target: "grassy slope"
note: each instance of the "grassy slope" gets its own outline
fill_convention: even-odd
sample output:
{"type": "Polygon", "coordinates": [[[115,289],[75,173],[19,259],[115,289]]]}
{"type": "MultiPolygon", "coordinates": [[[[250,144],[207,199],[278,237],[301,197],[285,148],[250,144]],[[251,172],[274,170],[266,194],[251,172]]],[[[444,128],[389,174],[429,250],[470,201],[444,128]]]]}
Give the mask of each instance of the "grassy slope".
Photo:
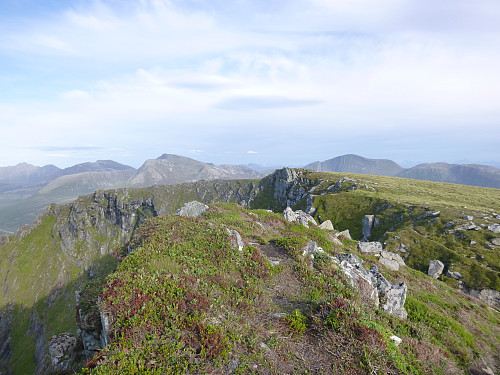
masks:
{"type": "MultiPolygon", "coordinates": [[[[3,283],[3,290],[0,290],[0,311],[10,306],[15,310],[13,316],[12,348],[13,354],[11,365],[15,374],[23,374],[32,373],[35,366],[33,334],[28,333],[31,318],[34,314],[44,326],[43,335],[47,338],[65,332],[76,334],[74,291],[81,289],[82,284],[90,281],[82,268],[92,269],[97,276],[108,274],[114,266],[114,259],[110,259],[109,255],[116,247],[124,244],[129,238],[120,238],[116,233],[120,232],[119,228],[103,223],[109,236],[101,234],[90,223],[97,221],[96,208],[105,202],[96,203],[96,199],[102,199],[104,192],[100,191],[96,194],[80,197],[72,205],[78,205],[87,216],[88,225],[83,229],[82,240],[74,239],[75,247],[73,251],[62,251],[59,230],[68,224],[71,204],[55,209],[56,213],[43,216],[42,222],[24,237],[11,236],[7,243],[0,245],[0,273],[3,283]],[[105,248],[108,255],[102,256],[100,247],[105,248]]],[[[200,200],[200,192],[208,202],[218,200],[220,196],[229,196],[228,200],[236,200],[229,193],[232,189],[246,195],[253,185],[255,181],[240,181],[200,182],[196,184],[188,184],[139,189],[118,189],[106,192],[126,205],[133,201],[149,198],[153,199],[160,214],[172,213],[186,202],[195,199],[200,200]]],[[[143,212],[141,207],[136,215],[136,219],[150,216],[151,212],[143,212]]]]}
{"type": "MultiPolygon", "coordinates": [[[[362,219],[364,215],[375,214],[381,221],[379,226],[372,231],[371,240],[379,240],[386,243],[387,250],[396,252],[402,242],[409,249],[409,253],[403,253],[408,265],[425,273],[431,259],[439,259],[452,271],[459,271],[468,285],[476,289],[487,288],[500,290],[500,259],[497,248],[489,249],[491,239],[500,236],[486,229],[451,232],[444,226],[453,220],[456,228],[469,223],[461,218],[466,215],[473,216],[475,225],[500,223],[493,214],[500,214],[500,191],[496,189],[388,177],[303,171],[303,175],[310,179],[321,180],[319,186],[315,191],[316,196],[313,204],[317,209],[315,217],[324,220],[330,219],[337,230],[349,229],[354,238],[360,239],[362,232],[362,219]],[[353,181],[344,182],[342,191],[336,194],[321,195],[330,186],[341,178],[346,176],[357,181],[358,190],[347,191],[353,181]],[[438,219],[418,217],[432,211],[441,211],[438,219]],[[471,246],[471,241],[477,242],[471,246]]],[[[450,285],[457,286],[457,281],[448,278],[450,285]]]]}
{"type": "MultiPolygon", "coordinates": [[[[402,321],[375,310],[358,296],[333,263],[324,257],[317,257],[314,262],[302,257],[301,250],[307,240],[317,241],[328,254],[354,250],[355,242],[347,240],[341,245],[332,241],[332,235],[322,231],[284,222],[279,215],[258,210],[247,211],[235,205],[221,204],[214,206],[199,219],[171,216],[154,218],[147,222],[133,240],[134,252],[124,258],[116,272],[107,279],[103,294],[105,310],[115,318],[113,343],[89,362],[84,374],[130,374],[139,372],[152,374],[223,373],[231,370],[235,373],[325,373],[366,374],[374,372],[420,374],[460,374],[481,358],[491,364],[500,345],[499,314],[484,306],[470,302],[449,286],[409,268],[397,273],[387,271],[379,264],[389,279],[408,282],[409,290],[407,306],[410,319],[402,321]],[[241,252],[232,248],[226,228],[237,229],[248,245],[241,252]],[[394,333],[404,340],[397,349],[389,338],[394,333]],[[280,260],[280,265],[273,267],[267,259],[280,260]],[[281,318],[271,314],[284,313],[281,318]]],[[[366,267],[378,262],[375,257],[365,257],[366,267]]]]}

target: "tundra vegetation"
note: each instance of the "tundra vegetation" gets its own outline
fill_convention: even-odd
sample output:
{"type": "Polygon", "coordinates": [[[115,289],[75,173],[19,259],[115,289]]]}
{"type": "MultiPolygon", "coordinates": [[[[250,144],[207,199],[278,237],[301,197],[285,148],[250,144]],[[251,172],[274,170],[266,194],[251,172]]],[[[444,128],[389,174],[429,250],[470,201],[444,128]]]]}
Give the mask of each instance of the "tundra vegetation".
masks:
{"type": "Polygon", "coordinates": [[[33,373],[37,366],[37,342],[67,331],[76,335],[74,291],[81,290],[78,309],[93,317],[98,330],[100,313],[108,315],[112,323],[109,330],[110,344],[90,358],[77,358],[73,369],[87,374],[130,373],[232,373],[459,374],[483,366],[499,370],[500,316],[497,310],[465,293],[470,289],[500,291],[498,246],[491,241],[500,236],[487,228],[500,222],[500,199],[499,190],[397,178],[295,170],[289,179],[278,173],[253,181],[202,182],[172,187],[118,190],[91,194],[70,205],[53,207],[32,228],[2,241],[0,270],[5,280],[1,309],[5,316],[12,315],[9,368],[16,374],[33,373]],[[405,282],[408,287],[406,303],[408,318],[401,321],[364,300],[330,257],[346,251],[359,255],[366,270],[375,264],[391,283],[405,282]],[[355,245],[362,235],[362,218],[368,214],[377,216],[379,224],[372,229],[369,240],[384,242],[386,250],[400,254],[408,265],[395,272],[385,267],[375,255],[359,253],[355,245]],[[324,231],[313,225],[309,228],[283,220],[281,212],[288,204],[294,209],[310,210],[318,222],[332,220],[335,231],[324,231]],[[210,209],[197,219],[172,214],[184,202],[195,199],[209,203],[219,201],[234,202],[210,204],[210,209]],[[70,218],[75,210],[87,218],[85,224],[76,228],[72,249],[61,247],[70,218]],[[459,280],[443,274],[437,280],[426,275],[430,261],[440,259],[449,271],[461,273],[459,280]],[[312,259],[302,254],[307,241],[314,241],[325,251],[312,259]],[[240,252],[226,229],[236,230],[242,237],[245,245],[240,252]],[[337,235],[348,228],[353,240],[337,235]],[[395,335],[403,340],[398,346],[390,337],[395,335]],[[135,215],[125,224],[128,210],[135,215]],[[476,229],[459,229],[472,223],[476,229]],[[42,324],[43,333],[34,329],[42,324]]]}

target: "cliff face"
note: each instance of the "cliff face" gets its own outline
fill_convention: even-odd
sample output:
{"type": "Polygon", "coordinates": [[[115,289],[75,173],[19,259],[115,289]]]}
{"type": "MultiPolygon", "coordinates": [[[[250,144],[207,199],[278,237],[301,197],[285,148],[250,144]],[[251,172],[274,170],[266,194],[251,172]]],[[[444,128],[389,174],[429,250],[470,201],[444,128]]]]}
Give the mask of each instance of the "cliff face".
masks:
{"type": "Polygon", "coordinates": [[[51,346],[50,338],[63,332],[70,332],[77,337],[77,328],[74,320],[75,308],[75,291],[79,290],[82,284],[109,273],[114,267],[115,261],[111,254],[127,243],[135,229],[149,217],[172,213],[186,202],[194,199],[209,203],[220,201],[249,205],[256,193],[256,185],[251,181],[215,181],[140,189],[131,188],[100,191],[79,198],[72,203],[63,206],[55,205],[48,207],[44,215],[40,216],[32,226],[22,226],[14,236],[2,238],[0,266],[0,276],[4,282],[3,292],[0,296],[0,371],[7,372],[11,370],[9,363],[28,372],[49,373],[61,368],[49,353],[51,346]],[[27,342],[32,349],[20,350],[17,334],[29,338],[27,342]],[[13,336],[12,325],[27,328],[13,336]],[[24,362],[32,362],[31,366],[20,366],[24,362]]]}

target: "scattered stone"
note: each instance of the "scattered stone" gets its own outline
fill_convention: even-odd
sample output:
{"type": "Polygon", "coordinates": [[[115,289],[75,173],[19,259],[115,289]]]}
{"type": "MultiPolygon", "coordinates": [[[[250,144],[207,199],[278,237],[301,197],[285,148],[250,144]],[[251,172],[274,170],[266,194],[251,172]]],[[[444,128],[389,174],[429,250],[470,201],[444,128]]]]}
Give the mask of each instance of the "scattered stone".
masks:
{"type": "Polygon", "coordinates": [[[380,256],[381,254],[381,257],[379,261],[381,263],[385,266],[394,271],[398,271],[400,266],[405,266],[405,263],[403,259],[397,254],[391,252],[385,251],[381,251],[380,256]]]}
{"type": "Polygon", "coordinates": [[[492,231],[494,233],[500,233],[500,224],[491,224],[488,226],[488,230],[492,231]]]}
{"type": "Polygon", "coordinates": [[[316,245],[318,244],[314,241],[309,240],[303,249],[303,254],[301,254],[305,257],[310,257],[314,259],[315,254],[319,252],[320,253],[324,253],[324,250],[320,247],[316,245]]]}
{"type": "Polygon", "coordinates": [[[334,228],[332,222],[329,220],[327,220],[325,221],[319,225],[319,228],[323,230],[334,230],[334,228]]]}
{"type": "Polygon", "coordinates": [[[419,220],[425,218],[432,218],[439,217],[440,215],[440,211],[429,211],[417,217],[416,220],[419,220]]]}
{"type": "Polygon", "coordinates": [[[477,227],[474,223],[471,222],[471,223],[461,226],[455,229],[458,230],[463,230],[461,231],[470,230],[478,230],[477,228],[481,229],[479,228],[481,227],[477,227]]]}
{"type": "Polygon", "coordinates": [[[226,228],[231,240],[231,246],[234,250],[237,246],[239,251],[242,251],[244,247],[244,243],[240,234],[236,230],[232,230],[228,228],[226,228]]]}
{"type": "Polygon", "coordinates": [[[198,217],[209,209],[210,208],[206,205],[200,202],[196,201],[190,201],[192,202],[185,203],[180,209],[176,211],[176,214],[181,216],[198,217]]]}
{"type": "Polygon", "coordinates": [[[351,240],[352,239],[350,233],[348,229],[347,229],[343,231],[342,231],[337,234],[337,237],[343,237],[343,238],[351,240]]]}
{"type": "Polygon", "coordinates": [[[500,246],[500,238],[494,238],[490,240],[491,243],[496,246],[500,246]]]}
{"type": "Polygon", "coordinates": [[[448,229],[454,227],[455,223],[456,222],[451,221],[449,222],[444,225],[444,228],[448,229]]]}
{"type": "Polygon", "coordinates": [[[382,252],[383,248],[381,243],[379,242],[358,242],[357,247],[360,252],[365,253],[378,253],[382,252]]]}
{"type": "Polygon", "coordinates": [[[461,217],[461,219],[468,221],[472,221],[474,219],[473,216],[468,215],[466,216],[461,217]]]}
{"type": "Polygon", "coordinates": [[[454,272],[448,270],[446,273],[446,276],[454,279],[459,280],[463,278],[463,277],[460,272],[456,271],[452,271],[454,272]]]}
{"type": "Polygon", "coordinates": [[[317,225],[317,224],[314,218],[310,215],[301,210],[298,210],[294,212],[290,207],[288,207],[284,210],[283,215],[285,219],[286,220],[290,222],[297,222],[301,224],[307,228],[309,228],[309,223],[311,223],[315,225],[317,225]]]}
{"type": "Polygon", "coordinates": [[[437,260],[431,260],[429,265],[428,272],[427,272],[430,277],[437,279],[441,275],[443,271],[445,266],[444,265],[441,261],[437,260]]]}
{"type": "Polygon", "coordinates": [[[485,248],[489,250],[493,250],[494,248],[488,244],[487,245],[486,243],[485,248]]]}
{"type": "Polygon", "coordinates": [[[409,252],[409,250],[407,246],[403,243],[400,243],[399,247],[395,250],[405,253],[409,252]]]}
{"type": "Polygon", "coordinates": [[[284,313],[271,313],[270,315],[271,317],[280,319],[286,317],[287,315],[287,314],[283,312],[284,313]]]}
{"type": "Polygon", "coordinates": [[[472,240],[471,242],[470,240],[470,245],[473,246],[474,246],[478,243],[476,241],[472,240]]]}
{"type": "Polygon", "coordinates": [[[400,238],[399,236],[394,236],[393,238],[397,240],[401,239],[400,238]]]}
{"type": "Polygon", "coordinates": [[[401,345],[402,339],[395,335],[393,335],[389,338],[394,342],[396,346],[399,346],[400,343],[401,345]]]}

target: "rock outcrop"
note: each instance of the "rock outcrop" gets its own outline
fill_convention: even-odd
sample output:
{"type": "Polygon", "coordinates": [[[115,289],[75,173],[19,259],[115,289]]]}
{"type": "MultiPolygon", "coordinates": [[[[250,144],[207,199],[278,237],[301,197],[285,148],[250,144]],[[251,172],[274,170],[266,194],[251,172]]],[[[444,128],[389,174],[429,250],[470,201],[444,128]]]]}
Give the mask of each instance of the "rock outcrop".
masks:
{"type": "Polygon", "coordinates": [[[373,215],[365,215],[362,221],[362,234],[364,238],[368,239],[371,235],[371,230],[375,228],[379,223],[379,219],[377,218],[373,215]]]}
{"type": "Polygon", "coordinates": [[[290,222],[297,222],[303,225],[307,228],[309,228],[309,223],[316,225],[317,225],[317,223],[314,218],[310,215],[301,210],[294,211],[289,207],[288,207],[284,210],[283,215],[285,219],[286,220],[290,222]]]}
{"type": "Polygon", "coordinates": [[[383,249],[382,244],[379,242],[358,242],[357,246],[358,250],[362,253],[381,253],[383,249]]]}
{"type": "Polygon", "coordinates": [[[192,201],[184,204],[180,209],[176,211],[176,214],[181,216],[198,217],[209,209],[209,207],[203,203],[196,201],[192,201]]]}
{"type": "Polygon", "coordinates": [[[401,319],[407,319],[407,314],[404,305],[406,299],[407,287],[405,283],[391,285],[387,280],[379,271],[375,264],[368,273],[363,267],[361,259],[354,254],[346,253],[334,255],[333,258],[350,280],[352,285],[358,289],[363,298],[371,300],[378,306],[389,314],[397,317],[401,319]]]}
{"type": "Polygon", "coordinates": [[[334,228],[332,222],[330,220],[326,220],[318,226],[320,229],[327,230],[334,230],[334,228]]]}

